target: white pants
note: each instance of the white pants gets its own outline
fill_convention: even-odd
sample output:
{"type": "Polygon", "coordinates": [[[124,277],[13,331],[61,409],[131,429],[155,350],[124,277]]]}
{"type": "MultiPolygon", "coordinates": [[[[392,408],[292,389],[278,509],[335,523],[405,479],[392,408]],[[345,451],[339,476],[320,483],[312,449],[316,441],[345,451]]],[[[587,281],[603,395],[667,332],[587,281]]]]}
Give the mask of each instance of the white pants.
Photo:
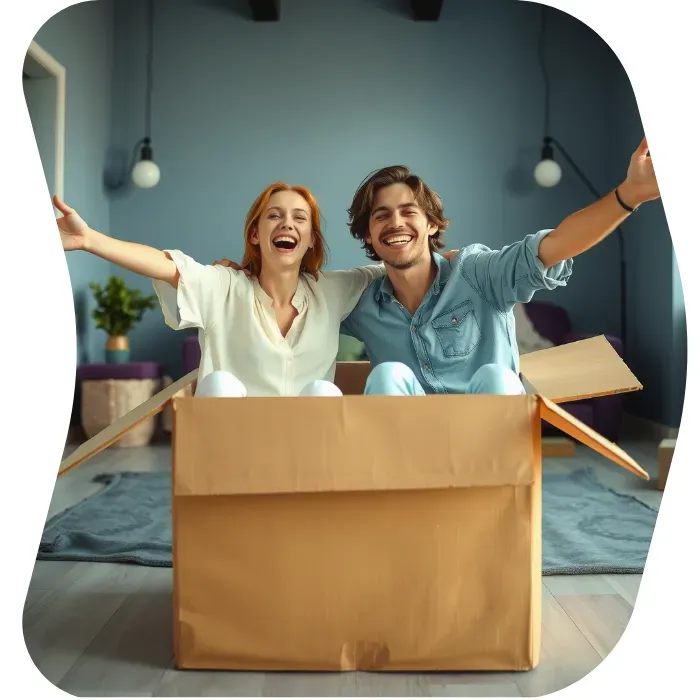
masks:
{"type": "MultiPolygon", "coordinates": [[[[245,386],[235,375],[227,371],[217,370],[208,374],[198,381],[195,396],[224,397],[247,397],[247,392],[245,386]]],[[[314,380],[305,386],[300,393],[300,396],[342,396],[342,392],[334,383],[324,380],[314,380]]]]}

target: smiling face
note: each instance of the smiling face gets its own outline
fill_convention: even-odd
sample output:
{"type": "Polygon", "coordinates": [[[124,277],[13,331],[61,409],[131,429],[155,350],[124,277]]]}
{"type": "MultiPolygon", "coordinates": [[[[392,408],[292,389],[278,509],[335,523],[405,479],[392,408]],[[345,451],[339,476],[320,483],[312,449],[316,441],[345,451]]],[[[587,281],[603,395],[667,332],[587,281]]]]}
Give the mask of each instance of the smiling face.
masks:
{"type": "Polygon", "coordinates": [[[369,230],[365,240],[384,263],[397,269],[408,269],[425,258],[430,258],[430,237],[437,233],[438,227],[430,223],[425,213],[417,203],[412,189],[406,183],[396,183],[377,189],[369,218],[369,230]]]}
{"type": "Polygon", "coordinates": [[[250,235],[250,242],[259,247],[263,268],[279,269],[300,268],[303,257],[314,246],[314,239],[311,208],[308,202],[297,192],[290,190],[275,192],[270,197],[250,235]]]}
{"type": "Polygon", "coordinates": [[[442,202],[439,196],[420,178],[403,165],[384,167],[369,174],[358,187],[348,210],[350,234],[360,242],[370,260],[381,261],[397,269],[406,269],[446,247],[441,237],[451,223],[444,215],[442,202]]]}

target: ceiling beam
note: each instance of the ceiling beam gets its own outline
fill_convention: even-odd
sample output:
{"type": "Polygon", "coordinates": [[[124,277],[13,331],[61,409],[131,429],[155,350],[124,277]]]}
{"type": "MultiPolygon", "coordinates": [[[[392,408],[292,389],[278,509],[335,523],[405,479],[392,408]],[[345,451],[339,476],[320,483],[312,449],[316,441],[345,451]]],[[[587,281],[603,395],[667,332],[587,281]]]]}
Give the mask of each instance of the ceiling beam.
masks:
{"type": "Polygon", "coordinates": [[[276,22],[280,20],[280,6],[281,0],[249,0],[250,8],[253,16],[253,20],[257,22],[276,22]]]}
{"type": "Polygon", "coordinates": [[[411,4],[412,16],[414,21],[438,21],[443,5],[443,0],[411,0],[411,4]]]}

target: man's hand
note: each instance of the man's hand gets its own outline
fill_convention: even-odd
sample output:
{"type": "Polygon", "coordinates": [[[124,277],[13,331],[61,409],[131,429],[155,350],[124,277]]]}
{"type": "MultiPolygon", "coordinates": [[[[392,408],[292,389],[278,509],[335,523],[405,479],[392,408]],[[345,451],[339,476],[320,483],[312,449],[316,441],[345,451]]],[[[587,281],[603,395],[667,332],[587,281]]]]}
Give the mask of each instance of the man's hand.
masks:
{"type": "Polygon", "coordinates": [[[625,181],[619,186],[618,190],[620,197],[625,204],[634,208],[646,202],[660,198],[660,193],[651,158],[648,154],[648,146],[646,136],[631,158],[625,181]]]}
{"type": "MultiPolygon", "coordinates": [[[[610,192],[600,200],[569,216],[554,230],[542,239],[539,247],[538,256],[546,268],[585,252],[604,239],[631,215],[621,207],[614,192],[610,192]]],[[[646,202],[661,198],[651,158],[648,154],[647,141],[645,137],[631,158],[626,179],[618,188],[619,197],[627,206],[635,208],[646,202]]]]}
{"type": "Polygon", "coordinates": [[[212,265],[218,265],[231,268],[237,271],[244,272],[249,278],[251,275],[250,271],[244,268],[239,264],[228,259],[224,258],[224,259],[217,261],[213,262],[212,265]]]}

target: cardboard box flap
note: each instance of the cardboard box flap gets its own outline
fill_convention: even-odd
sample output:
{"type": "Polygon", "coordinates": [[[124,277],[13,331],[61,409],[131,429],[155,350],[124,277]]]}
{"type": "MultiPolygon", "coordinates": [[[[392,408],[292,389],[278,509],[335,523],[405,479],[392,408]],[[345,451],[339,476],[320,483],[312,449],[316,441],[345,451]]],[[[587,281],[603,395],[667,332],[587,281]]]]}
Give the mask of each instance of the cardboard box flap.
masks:
{"type": "Polygon", "coordinates": [[[541,425],[537,396],[433,396],[253,397],[242,399],[191,397],[176,398],[173,403],[173,488],[176,496],[433,489],[473,486],[521,485],[533,483],[536,436],[541,425]]]}
{"type": "Polygon", "coordinates": [[[150,398],[83,443],[72,453],[62,461],[59,468],[58,477],[62,477],[69,471],[86,461],[117,441],[128,431],[143,421],[161,411],[165,406],[177,393],[186,388],[197,380],[198,370],[194,370],[150,398]]]}
{"type": "Polygon", "coordinates": [[[543,419],[612,461],[644,479],[649,481],[649,475],[640,465],[619,447],[594,431],[586,425],[545,397],[540,397],[540,414],[543,419]]]}
{"type": "Polygon", "coordinates": [[[525,354],[520,357],[520,374],[528,391],[545,396],[556,403],[560,403],[613,394],[641,390],[642,386],[606,338],[602,335],[525,354]]]}

